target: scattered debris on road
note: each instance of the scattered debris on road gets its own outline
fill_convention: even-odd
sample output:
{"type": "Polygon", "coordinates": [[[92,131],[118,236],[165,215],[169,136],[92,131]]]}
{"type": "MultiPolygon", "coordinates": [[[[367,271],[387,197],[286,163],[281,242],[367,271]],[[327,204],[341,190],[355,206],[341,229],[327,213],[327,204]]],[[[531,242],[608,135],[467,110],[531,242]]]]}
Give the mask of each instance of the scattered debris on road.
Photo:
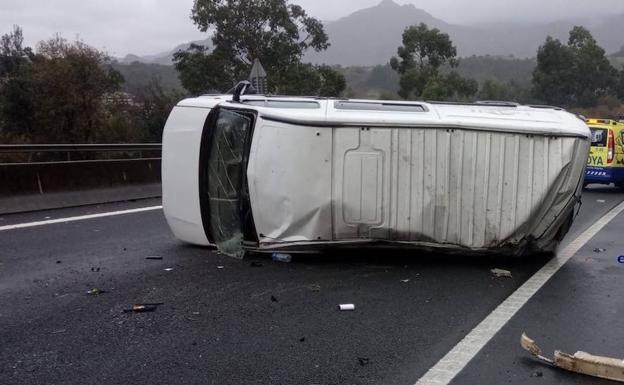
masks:
{"type": "Polygon", "coordinates": [[[148,256],[144,259],[151,260],[161,260],[164,258],[161,256],[148,256]]]}
{"type": "Polygon", "coordinates": [[[554,356],[554,360],[542,356],[541,350],[536,344],[534,340],[530,339],[527,335],[523,333],[520,342],[522,347],[537,358],[556,367],[566,370],[578,373],[620,382],[624,382],[624,360],[608,357],[595,356],[585,352],[579,351],[572,355],[559,351],[555,351],[554,356]]]}
{"type": "Polygon", "coordinates": [[[314,292],[320,292],[321,290],[321,286],[317,284],[313,284],[308,286],[309,289],[314,292]]]}
{"type": "Polygon", "coordinates": [[[171,272],[169,271],[173,271],[173,268],[165,268],[164,271],[171,272]]]}
{"type": "Polygon", "coordinates": [[[57,260],[56,263],[56,264],[60,264],[63,262],[61,260],[57,260]]]}
{"type": "Polygon", "coordinates": [[[355,309],[355,305],[353,304],[339,304],[338,307],[340,311],[354,311],[355,309]]]}
{"type": "Polygon", "coordinates": [[[411,280],[409,279],[404,279],[400,281],[403,283],[407,283],[411,280]]]}
{"type": "Polygon", "coordinates": [[[252,261],[250,264],[251,267],[263,267],[263,264],[260,262],[256,261],[252,261]]]}
{"type": "Polygon", "coordinates": [[[275,296],[271,295],[270,298],[272,302],[278,302],[278,300],[275,296]]]}
{"type": "Polygon", "coordinates": [[[292,257],[290,254],[274,253],[272,255],[272,260],[278,262],[289,263],[292,261],[292,257]]]}
{"type": "Polygon", "coordinates": [[[498,278],[502,277],[505,278],[512,278],[512,275],[510,271],[508,270],[500,269],[496,268],[490,270],[492,274],[493,275],[498,278]]]}
{"type": "Polygon", "coordinates": [[[598,203],[606,203],[606,200],[598,199],[600,200],[597,200],[598,203]]]}
{"type": "Polygon", "coordinates": [[[543,372],[539,371],[534,371],[536,372],[533,372],[531,376],[534,377],[543,377],[543,372]]]}
{"type": "Polygon", "coordinates": [[[226,267],[222,266],[217,266],[217,269],[223,269],[226,267]]]}
{"type": "Polygon", "coordinates": [[[91,267],[91,272],[100,272],[100,267],[91,267]]]}
{"type": "Polygon", "coordinates": [[[606,251],[606,249],[602,248],[595,248],[593,251],[596,253],[601,253],[606,251]]]}
{"type": "Polygon", "coordinates": [[[367,357],[357,357],[357,359],[359,363],[361,366],[365,366],[369,364],[370,363],[370,359],[367,357]]]}
{"type": "Polygon", "coordinates": [[[151,312],[155,311],[158,307],[159,306],[165,304],[163,303],[146,303],[144,304],[137,304],[133,305],[131,309],[124,309],[123,312],[126,313],[134,312],[136,313],[151,312]]]}
{"type": "Polygon", "coordinates": [[[60,329],[58,330],[52,331],[51,334],[59,334],[64,333],[68,330],[64,329],[60,329]]]}
{"type": "Polygon", "coordinates": [[[299,342],[305,342],[306,338],[305,337],[301,337],[299,340],[299,342]]]}
{"type": "Polygon", "coordinates": [[[109,292],[107,291],[96,288],[94,288],[88,291],[87,292],[88,295],[96,295],[105,294],[109,292]]]}

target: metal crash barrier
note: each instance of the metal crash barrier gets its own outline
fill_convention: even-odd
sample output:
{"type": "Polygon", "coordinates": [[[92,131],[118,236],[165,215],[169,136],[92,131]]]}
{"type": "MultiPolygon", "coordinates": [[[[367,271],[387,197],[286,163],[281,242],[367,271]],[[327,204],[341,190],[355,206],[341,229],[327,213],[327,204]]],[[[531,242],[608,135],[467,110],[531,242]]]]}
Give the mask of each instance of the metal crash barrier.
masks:
{"type": "Polygon", "coordinates": [[[56,144],[0,145],[0,214],[128,200],[161,196],[160,179],[161,143],[148,144],[56,144]]]}

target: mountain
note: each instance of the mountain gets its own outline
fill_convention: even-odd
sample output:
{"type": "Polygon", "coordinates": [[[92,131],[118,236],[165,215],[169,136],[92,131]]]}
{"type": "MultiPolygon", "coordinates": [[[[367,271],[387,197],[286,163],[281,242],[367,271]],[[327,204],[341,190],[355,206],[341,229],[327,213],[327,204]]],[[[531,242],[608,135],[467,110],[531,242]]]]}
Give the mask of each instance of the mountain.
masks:
{"type": "MultiPolygon", "coordinates": [[[[591,31],[598,42],[608,53],[618,51],[624,44],[624,15],[612,15],[607,17],[555,21],[548,23],[484,23],[470,26],[448,23],[411,4],[400,5],[391,0],[383,0],[379,5],[357,11],[338,20],[324,23],[331,45],[328,50],[321,52],[310,52],[304,57],[305,61],[316,63],[365,66],[387,63],[401,44],[401,34],[407,26],[423,23],[449,34],[458,51],[460,58],[474,55],[513,56],[521,58],[534,57],[538,48],[549,34],[564,41],[574,25],[583,25],[591,31]]],[[[189,43],[181,45],[170,51],[159,54],[140,57],[131,54],[121,60],[122,64],[137,61],[145,63],[171,64],[173,53],[180,49],[188,49],[189,43]]],[[[211,44],[210,39],[194,42],[202,45],[211,44]]]]}
{"type": "Polygon", "coordinates": [[[199,40],[179,45],[169,51],[159,53],[151,55],[139,56],[133,54],[129,54],[122,58],[117,61],[121,64],[133,64],[131,63],[136,62],[148,64],[173,65],[173,57],[176,52],[180,50],[185,50],[189,48],[191,44],[201,45],[210,47],[212,43],[211,39],[205,39],[203,40],[199,40]]]}
{"type": "Polygon", "coordinates": [[[564,20],[547,23],[493,23],[468,26],[448,23],[411,4],[400,5],[391,0],[384,0],[376,6],[360,10],[336,21],[326,23],[325,27],[330,39],[331,47],[326,51],[309,53],[306,57],[310,62],[347,65],[370,65],[386,63],[396,52],[397,48],[401,43],[401,35],[406,27],[423,23],[447,33],[457,48],[459,57],[482,55],[526,57],[535,57],[538,48],[548,35],[565,40],[571,28],[575,25],[583,25],[590,29],[600,44],[609,52],[617,51],[624,43],[624,15],[615,15],[603,18],[591,19],[564,20]]]}
{"type": "Polygon", "coordinates": [[[135,95],[141,94],[145,87],[155,80],[157,80],[162,88],[167,92],[186,93],[178,77],[178,73],[174,67],[170,65],[165,65],[154,63],[145,63],[135,60],[130,63],[113,63],[112,67],[121,73],[124,79],[122,90],[135,95]]]}
{"type": "MultiPolygon", "coordinates": [[[[315,63],[322,63],[348,65],[372,65],[387,62],[391,56],[396,54],[396,49],[401,43],[401,34],[407,26],[423,23],[449,34],[457,45],[456,39],[466,35],[474,36],[478,33],[474,28],[450,24],[434,17],[425,11],[417,8],[413,5],[400,5],[391,0],[383,0],[379,5],[357,11],[343,18],[325,24],[331,46],[327,51],[309,53],[305,59],[315,63]]],[[[462,47],[459,53],[465,55],[481,53],[462,47]]]]}

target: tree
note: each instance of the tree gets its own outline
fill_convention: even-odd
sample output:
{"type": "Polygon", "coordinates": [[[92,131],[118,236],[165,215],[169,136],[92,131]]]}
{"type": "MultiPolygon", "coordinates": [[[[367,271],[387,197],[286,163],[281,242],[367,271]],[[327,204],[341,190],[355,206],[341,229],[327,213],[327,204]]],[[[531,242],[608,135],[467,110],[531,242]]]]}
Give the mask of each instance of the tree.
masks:
{"type": "Polygon", "coordinates": [[[204,46],[195,44],[193,44],[185,51],[179,51],[175,53],[173,58],[176,70],[178,71],[180,80],[184,88],[195,95],[208,92],[214,93],[231,88],[235,78],[244,79],[242,69],[238,70],[227,65],[219,58],[215,55],[210,54],[209,49],[204,46]]]}
{"type": "Polygon", "coordinates": [[[539,47],[537,57],[537,66],[533,73],[533,78],[532,82],[535,96],[548,104],[566,106],[572,102],[573,94],[573,89],[572,82],[574,78],[574,55],[570,47],[563,45],[560,41],[549,36],[543,45],[539,47]]]}
{"type": "MultiPolygon", "coordinates": [[[[307,15],[303,8],[297,5],[289,4],[287,0],[195,0],[192,10],[192,19],[202,32],[212,32],[213,49],[198,45],[192,46],[187,50],[178,52],[174,57],[175,66],[180,73],[180,78],[184,86],[195,94],[211,90],[222,90],[229,89],[238,81],[246,78],[254,60],[259,58],[267,72],[269,85],[273,91],[293,88],[286,82],[290,78],[296,77],[303,71],[309,74],[312,70],[323,70],[315,76],[311,76],[310,83],[320,77],[324,79],[337,78],[337,74],[330,75],[331,68],[301,67],[301,60],[305,52],[310,49],[318,51],[326,49],[329,45],[327,36],[320,21],[307,15]]],[[[325,90],[334,93],[343,89],[330,88],[325,90]]],[[[317,88],[313,85],[299,88],[317,88]]]]}
{"type": "Polygon", "coordinates": [[[570,31],[568,45],[572,50],[574,57],[574,78],[575,76],[574,89],[575,101],[578,106],[588,106],[595,105],[599,97],[608,94],[617,76],[617,72],[612,66],[606,56],[605,50],[599,46],[588,30],[582,27],[576,26],[570,31]]]}
{"type": "Polygon", "coordinates": [[[601,96],[608,94],[617,82],[617,71],[612,67],[603,50],[596,42],[589,31],[582,27],[576,26],[570,32],[567,46],[549,36],[543,45],[538,49],[537,66],[533,73],[533,92],[535,97],[549,104],[571,107],[577,106],[585,107],[594,105],[601,96]]]}
{"type": "Polygon", "coordinates": [[[135,124],[140,127],[140,131],[143,136],[142,140],[149,142],[160,142],[162,139],[162,132],[169,114],[178,101],[182,98],[182,94],[175,92],[168,92],[164,90],[159,80],[154,77],[146,86],[139,90],[136,96],[138,104],[138,112],[136,115],[138,122],[135,124]]]}
{"type": "Polygon", "coordinates": [[[478,93],[478,98],[481,100],[503,100],[507,99],[506,89],[503,85],[496,81],[492,80],[486,80],[482,83],[478,93]]]}
{"type": "Polygon", "coordinates": [[[466,101],[478,92],[478,84],[475,80],[463,78],[453,71],[446,75],[439,75],[435,78],[431,78],[427,83],[422,93],[422,98],[430,100],[459,101],[466,101]]]}
{"type": "Polygon", "coordinates": [[[5,34],[0,37],[0,134],[3,138],[9,135],[7,124],[7,116],[12,115],[17,117],[25,122],[29,126],[31,125],[30,116],[32,109],[29,98],[30,88],[28,82],[20,81],[18,74],[23,70],[21,69],[32,60],[33,56],[32,49],[23,46],[23,34],[22,30],[19,26],[15,25],[12,32],[5,34]]]}
{"type": "Polygon", "coordinates": [[[106,95],[119,91],[123,79],[119,73],[108,66],[110,59],[107,55],[79,41],[71,43],[59,36],[39,44],[37,51],[40,58],[33,63],[33,76],[36,95],[35,102],[35,116],[42,123],[41,128],[48,131],[48,136],[57,140],[68,140],[88,143],[92,141],[98,129],[102,129],[101,122],[103,105],[102,100],[106,95]],[[62,78],[57,74],[63,74],[62,78]]]}
{"type": "Polygon", "coordinates": [[[33,59],[34,55],[31,48],[23,46],[23,31],[19,26],[15,25],[13,27],[13,31],[0,37],[0,79],[5,78],[19,71],[20,67],[33,59]]]}
{"type": "Polygon", "coordinates": [[[336,70],[329,66],[323,65],[318,66],[310,64],[298,64],[290,67],[288,71],[280,75],[278,82],[282,86],[276,89],[276,93],[284,95],[300,95],[329,97],[336,96],[342,93],[346,86],[346,81],[344,76],[336,70]]]}
{"type": "Polygon", "coordinates": [[[404,32],[402,38],[403,46],[399,47],[397,51],[398,57],[391,58],[390,65],[400,75],[399,86],[400,84],[399,95],[405,99],[425,97],[429,99],[448,100],[462,99],[467,98],[476,93],[478,86],[476,82],[463,78],[454,72],[444,75],[440,75],[440,69],[444,64],[454,69],[458,65],[456,48],[447,34],[441,32],[436,28],[430,30],[426,24],[422,23],[417,26],[410,26],[404,32]]]}
{"type": "Polygon", "coordinates": [[[417,26],[410,26],[403,31],[402,40],[403,46],[399,47],[397,51],[398,57],[391,58],[391,67],[401,75],[399,95],[407,100],[412,94],[417,97],[421,95],[429,80],[437,77],[440,66],[447,63],[454,68],[457,64],[456,58],[457,52],[448,35],[440,32],[437,28],[429,29],[426,24],[422,23],[417,26]]]}
{"type": "Polygon", "coordinates": [[[346,82],[345,78],[341,73],[329,66],[325,65],[315,67],[320,77],[320,84],[319,91],[315,94],[322,97],[332,97],[339,96],[343,91],[346,87],[346,82]]]}
{"type": "Polygon", "coordinates": [[[108,96],[118,91],[123,80],[120,74],[109,66],[110,60],[107,55],[81,42],[70,43],[59,36],[39,44],[36,55],[31,55],[28,63],[22,63],[18,69],[12,72],[0,90],[0,101],[4,135],[22,136],[33,142],[61,142],[88,143],[106,137],[106,112],[108,96]]]}

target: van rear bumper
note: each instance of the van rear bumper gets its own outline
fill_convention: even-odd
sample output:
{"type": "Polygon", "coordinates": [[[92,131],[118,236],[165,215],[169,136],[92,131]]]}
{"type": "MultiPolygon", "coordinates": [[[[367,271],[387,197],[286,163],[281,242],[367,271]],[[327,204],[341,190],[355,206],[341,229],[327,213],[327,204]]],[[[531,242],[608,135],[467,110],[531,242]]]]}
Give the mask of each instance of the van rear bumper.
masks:
{"type": "Polygon", "coordinates": [[[624,168],[616,167],[603,167],[587,166],[585,175],[584,184],[590,184],[594,183],[599,184],[608,184],[613,183],[618,184],[624,182],[624,168]]]}

